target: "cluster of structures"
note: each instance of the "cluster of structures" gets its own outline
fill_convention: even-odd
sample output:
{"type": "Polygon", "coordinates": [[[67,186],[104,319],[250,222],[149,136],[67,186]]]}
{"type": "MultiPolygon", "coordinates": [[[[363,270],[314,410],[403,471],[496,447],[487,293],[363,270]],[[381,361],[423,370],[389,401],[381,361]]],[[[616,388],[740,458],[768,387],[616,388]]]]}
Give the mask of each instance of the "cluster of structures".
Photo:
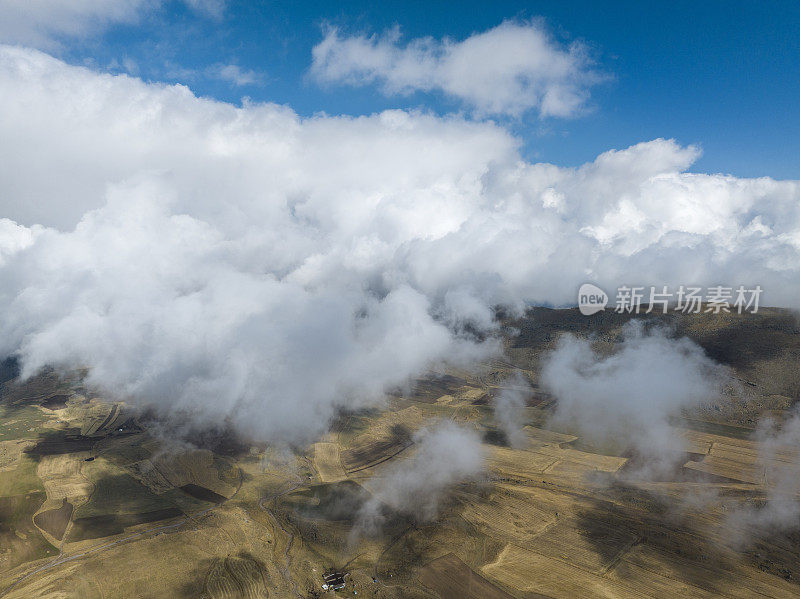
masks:
{"type": "Polygon", "coordinates": [[[323,574],[323,580],[322,589],[326,591],[331,590],[337,591],[342,589],[345,587],[346,583],[345,579],[347,575],[347,572],[329,571],[323,574]]]}

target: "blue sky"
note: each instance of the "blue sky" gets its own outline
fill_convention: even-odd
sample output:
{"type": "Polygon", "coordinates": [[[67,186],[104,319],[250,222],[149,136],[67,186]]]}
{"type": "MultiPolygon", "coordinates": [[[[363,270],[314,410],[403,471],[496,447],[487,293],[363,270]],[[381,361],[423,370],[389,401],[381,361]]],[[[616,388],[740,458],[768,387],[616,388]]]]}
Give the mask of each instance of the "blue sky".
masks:
{"type": "Polygon", "coordinates": [[[461,2],[457,11],[450,3],[414,2],[230,2],[216,16],[194,11],[176,1],[140,15],[136,23],[115,24],[90,36],[65,40],[53,53],[74,63],[88,63],[103,69],[128,70],[147,80],[181,81],[198,94],[238,103],[242,97],[287,104],[304,116],[323,111],[332,114],[365,114],[389,108],[418,108],[443,113],[463,109],[458,102],[436,93],[385,96],[374,86],[319,85],[308,76],[312,47],[322,41],[324,25],[336,25],[344,34],[374,34],[398,26],[405,40],[427,36],[461,39],[499,25],[503,20],[542,18],[552,35],[564,44],[579,40],[588,46],[597,68],[610,77],[592,88],[588,112],[574,118],[539,118],[535,113],[509,119],[504,123],[523,139],[526,158],[572,166],[591,160],[601,152],[660,137],[675,138],[680,144],[699,144],[704,153],[691,170],[751,177],[800,178],[800,113],[795,106],[800,93],[800,4],[789,2],[737,3],[715,2],[694,3],[590,2],[461,2]],[[233,64],[256,75],[254,83],[237,86],[210,75],[212,65],[233,64]]]}

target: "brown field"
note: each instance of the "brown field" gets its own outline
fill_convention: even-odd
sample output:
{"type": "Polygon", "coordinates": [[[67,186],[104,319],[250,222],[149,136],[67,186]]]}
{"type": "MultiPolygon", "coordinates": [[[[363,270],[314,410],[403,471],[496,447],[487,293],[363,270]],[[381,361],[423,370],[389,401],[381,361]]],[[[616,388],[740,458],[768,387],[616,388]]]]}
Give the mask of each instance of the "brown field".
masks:
{"type": "Polygon", "coordinates": [[[400,431],[395,437],[385,440],[369,442],[344,451],[340,456],[349,475],[377,465],[394,457],[412,445],[412,441],[405,431],[400,431]]]}
{"type": "Polygon", "coordinates": [[[204,593],[209,599],[259,599],[271,596],[268,589],[268,577],[262,565],[252,558],[244,557],[232,557],[215,560],[206,578],[204,593]]]}
{"type": "Polygon", "coordinates": [[[32,517],[46,499],[44,493],[36,492],[23,495],[0,497],[0,572],[7,571],[25,562],[53,556],[57,554],[57,550],[47,542],[33,523],[32,517]]]}
{"type": "Polygon", "coordinates": [[[340,461],[349,475],[373,467],[389,460],[398,455],[412,445],[412,439],[413,431],[421,425],[424,419],[423,411],[413,406],[394,412],[390,412],[382,415],[365,431],[350,440],[348,447],[340,452],[340,461]]]}
{"type": "Polygon", "coordinates": [[[574,521],[560,521],[537,536],[534,544],[538,553],[557,559],[566,559],[575,567],[592,573],[602,573],[625,551],[635,544],[639,539],[635,534],[600,520],[595,520],[590,527],[576,527],[574,521]]]}
{"type": "Polygon", "coordinates": [[[208,444],[198,433],[196,450],[169,451],[119,404],[107,404],[70,380],[48,373],[22,385],[6,383],[0,394],[0,595],[3,599],[54,598],[225,597],[332,598],[321,590],[322,573],[332,569],[348,572],[345,596],[391,599],[469,598],[800,597],[800,531],[781,530],[752,534],[745,544],[736,537],[752,531],[731,515],[764,503],[774,470],[800,473],[800,448],[783,446],[767,455],[753,434],[757,419],[766,414],[780,421],[786,409],[800,400],[800,331],[795,316],[770,308],[750,321],[731,316],[653,317],[696,340],[742,382],[716,406],[685,414],[671,422],[686,458],[657,481],[636,479],[636,455],[627,460],[562,428],[551,429],[552,401],[538,385],[541,358],[563,332],[592,336],[600,351],[610,350],[628,316],[606,313],[584,318],[574,310],[532,309],[526,317],[505,323],[521,333],[505,340],[508,360],[492,360],[471,372],[455,370],[424,377],[407,395],[385,398],[385,408],[341,413],[329,434],[304,447],[250,446],[235,437],[208,444]],[[414,432],[438,419],[450,419],[474,428],[484,440],[486,472],[476,480],[451,488],[434,522],[419,522],[386,509],[381,526],[369,533],[359,529],[359,510],[397,463],[415,457],[414,432]],[[508,448],[498,436],[490,401],[518,367],[536,390],[521,419],[528,442],[523,449],[508,448]],[[48,543],[63,544],[65,561],[53,561],[59,550],[48,543]]]}
{"type": "Polygon", "coordinates": [[[128,463],[124,465],[127,472],[154,493],[159,495],[175,488],[182,488],[189,484],[205,488],[219,496],[227,497],[233,494],[235,488],[232,480],[224,480],[224,470],[227,465],[208,450],[193,450],[174,455],[161,454],[157,459],[147,459],[128,463]]]}
{"type": "Polygon", "coordinates": [[[423,584],[436,592],[443,599],[512,599],[512,596],[499,589],[481,576],[477,574],[455,555],[451,553],[431,562],[419,571],[419,579],[423,584]]]}
{"type": "Polygon", "coordinates": [[[62,505],[58,508],[42,511],[34,516],[34,523],[40,528],[59,541],[63,539],[65,532],[73,514],[74,506],[64,498],[62,505]]]}
{"type": "Polygon", "coordinates": [[[92,484],[82,473],[82,466],[86,463],[85,458],[89,456],[88,452],[43,456],[38,463],[36,474],[43,482],[51,507],[57,507],[65,498],[74,504],[84,503],[92,491],[92,484]]]}
{"type": "Polygon", "coordinates": [[[500,488],[487,498],[469,497],[460,516],[474,525],[485,535],[499,540],[519,543],[523,546],[529,543],[547,528],[556,522],[555,511],[544,509],[523,494],[514,493],[500,488]]]}
{"type": "Polygon", "coordinates": [[[13,470],[18,467],[24,451],[30,445],[30,441],[14,439],[14,440],[0,441],[0,472],[13,470]]]}
{"type": "Polygon", "coordinates": [[[516,590],[526,593],[535,593],[549,597],[580,598],[609,597],[625,599],[642,596],[625,584],[572,567],[562,559],[547,556],[512,545],[507,545],[495,561],[483,567],[482,571],[490,580],[495,580],[516,590]]]}
{"type": "Polygon", "coordinates": [[[539,476],[559,461],[559,457],[533,452],[524,452],[525,459],[521,459],[520,451],[502,447],[492,447],[489,462],[492,469],[497,471],[502,475],[523,478],[530,478],[539,476]]]}
{"type": "MultiPolygon", "coordinates": [[[[148,459],[130,463],[125,466],[128,472],[142,484],[147,487],[155,494],[161,494],[176,487],[167,477],[164,473],[166,468],[155,463],[148,459]]],[[[188,476],[184,479],[177,476],[170,477],[181,482],[188,480],[188,476]]]]}
{"type": "Polygon", "coordinates": [[[763,468],[758,467],[751,463],[709,455],[699,462],[691,461],[684,464],[684,468],[726,479],[732,482],[743,482],[757,485],[764,482],[765,472],[763,468]]]}
{"type": "Polygon", "coordinates": [[[339,447],[337,443],[329,442],[319,442],[314,445],[314,457],[313,462],[322,483],[338,482],[345,479],[347,475],[341,463],[340,456],[339,447]]]}
{"type": "Polygon", "coordinates": [[[433,373],[418,380],[409,393],[405,394],[408,398],[427,403],[432,403],[437,401],[440,397],[453,394],[453,393],[466,385],[467,381],[462,378],[446,374],[433,373]]]}

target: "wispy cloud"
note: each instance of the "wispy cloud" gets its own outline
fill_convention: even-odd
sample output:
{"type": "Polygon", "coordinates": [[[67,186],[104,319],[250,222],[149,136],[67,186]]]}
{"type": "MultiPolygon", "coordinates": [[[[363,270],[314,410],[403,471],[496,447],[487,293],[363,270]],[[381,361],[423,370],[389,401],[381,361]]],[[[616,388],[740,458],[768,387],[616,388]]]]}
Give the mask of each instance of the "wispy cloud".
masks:
{"type": "Polygon", "coordinates": [[[219,62],[205,67],[196,68],[184,66],[167,60],[161,68],[156,70],[160,78],[185,84],[192,84],[204,79],[222,81],[236,87],[263,85],[266,79],[265,75],[250,69],[243,68],[238,65],[219,62]]]}
{"type": "Polygon", "coordinates": [[[200,13],[203,13],[214,18],[220,18],[224,13],[227,4],[227,0],[183,0],[184,3],[192,9],[200,13]]]}
{"type": "Polygon", "coordinates": [[[258,85],[263,83],[263,76],[250,69],[245,69],[235,64],[226,64],[218,63],[206,69],[205,73],[207,77],[213,78],[228,82],[238,87],[253,85],[258,85]]]}

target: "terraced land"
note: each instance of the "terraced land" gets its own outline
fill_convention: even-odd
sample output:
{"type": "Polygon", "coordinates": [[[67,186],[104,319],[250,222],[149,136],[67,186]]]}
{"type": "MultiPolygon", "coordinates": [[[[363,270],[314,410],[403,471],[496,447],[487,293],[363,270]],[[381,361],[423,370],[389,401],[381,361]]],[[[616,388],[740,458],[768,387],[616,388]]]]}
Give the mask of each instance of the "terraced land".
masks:
{"type": "Polygon", "coordinates": [[[587,318],[572,310],[532,309],[525,318],[507,321],[506,358],[493,360],[470,371],[435,372],[385,397],[383,408],[339,414],[327,434],[303,447],[267,446],[231,436],[198,435],[193,446],[172,445],[127,406],[104,401],[83,387],[79,376],[45,373],[27,382],[5,381],[0,396],[0,598],[60,597],[354,597],[396,599],[634,597],[800,597],[800,533],[790,530],[754,534],[742,544],[738,510],[761,506],[770,493],[775,473],[800,475],[800,447],[764,448],[754,428],[765,414],[778,419],[800,399],[800,328],[792,313],[768,309],[749,322],[731,315],[653,316],[700,343],[710,355],[729,367],[742,384],[717,404],[686,413],[671,422],[673,436],[683,444],[675,469],[656,479],[636,478],[635,457],[602,447],[551,421],[554,400],[539,387],[540,360],[564,332],[592,337],[598,350],[611,349],[627,317],[606,312],[587,318]],[[367,535],[359,516],[387,471],[417,454],[417,431],[443,419],[474,428],[484,441],[486,470],[479,479],[452,487],[433,522],[420,522],[381,506],[382,526],[367,535]],[[511,448],[497,431],[490,404],[516,372],[529,379],[534,391],[523,412],[524,445],[511,448]],[[322,572],[346,571],[346,587],[339,594],[322,590],[322,572]]]}

